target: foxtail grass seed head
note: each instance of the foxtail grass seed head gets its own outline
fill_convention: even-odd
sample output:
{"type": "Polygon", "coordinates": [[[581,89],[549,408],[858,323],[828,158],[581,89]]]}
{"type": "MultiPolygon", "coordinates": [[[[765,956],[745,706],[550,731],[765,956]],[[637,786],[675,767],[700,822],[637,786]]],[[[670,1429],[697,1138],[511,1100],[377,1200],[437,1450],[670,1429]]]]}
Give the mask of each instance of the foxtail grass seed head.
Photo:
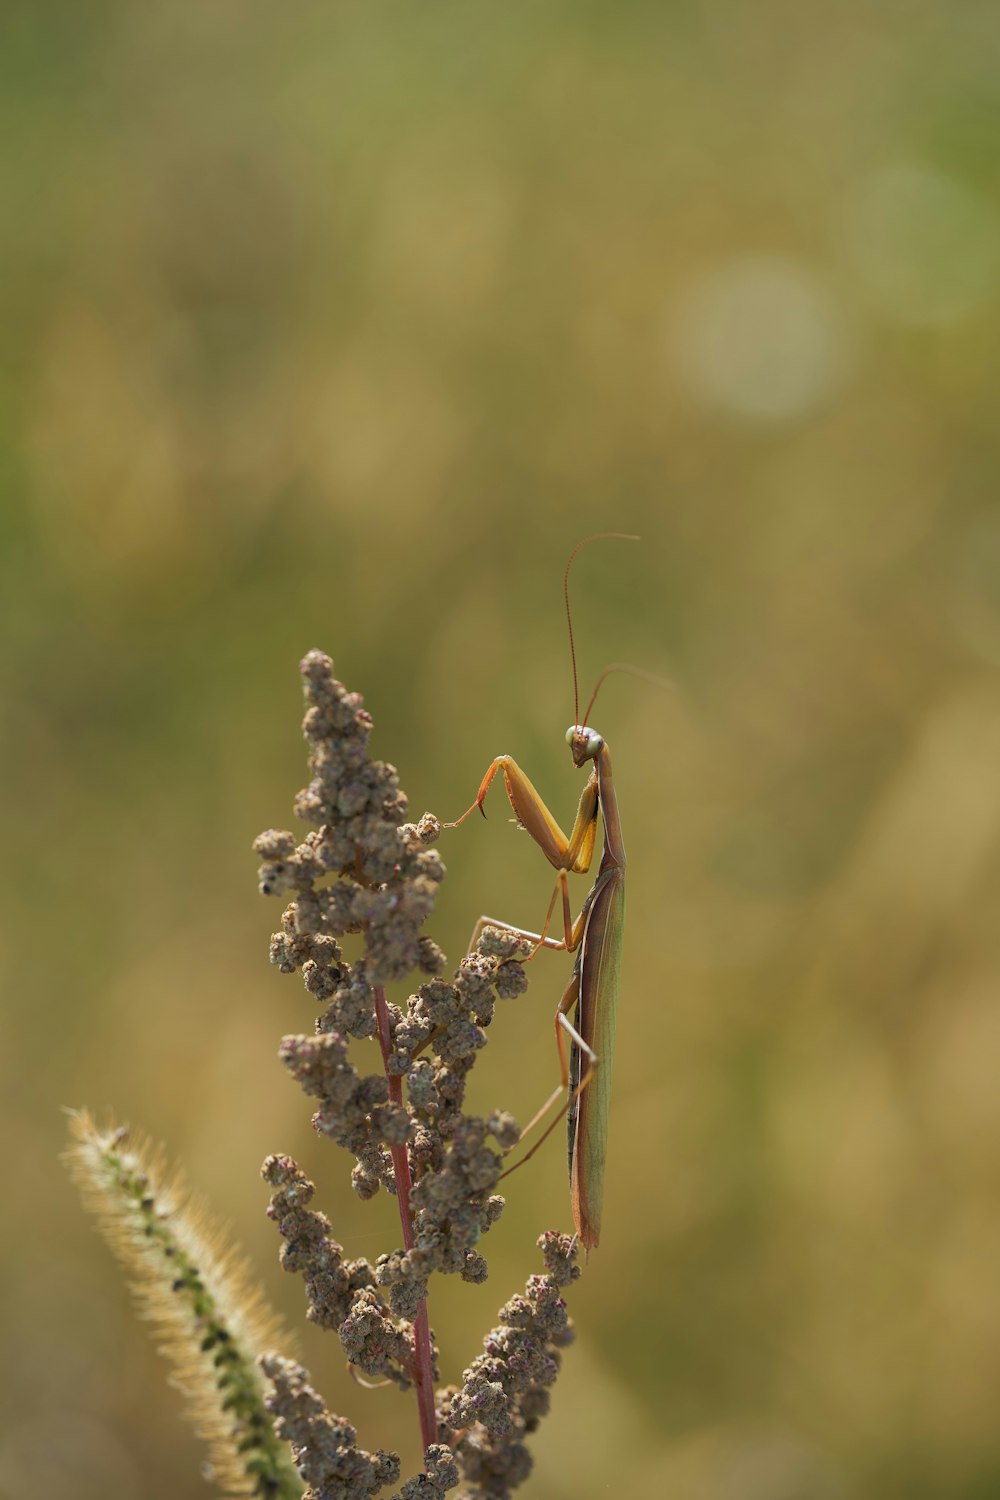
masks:
{"type": "Polygon", "coordinates": [[[226,1244],[221,1230],[190,1192],[180,1174],[168,1169],[163,1148],[154,1148],[141,1134],[116,1125],[100,1129],[86,1110],[71,1114],[71,1143],[65,1159],[99,1228],[123,1266],[142,1315],[150,1321],[163,1354],[172,1363],[174,1384],[182,1391],[195,1429],[209,1445],[212,1479],[220,1494],[296,1500],[302,1489],[283,1443],[277,1439],[265,1405],[265,1384],[256,1363],[260,1351],[273,1343],[280,1333],[278,1321],[267,1308],[247,1264],[226,1244]]]}

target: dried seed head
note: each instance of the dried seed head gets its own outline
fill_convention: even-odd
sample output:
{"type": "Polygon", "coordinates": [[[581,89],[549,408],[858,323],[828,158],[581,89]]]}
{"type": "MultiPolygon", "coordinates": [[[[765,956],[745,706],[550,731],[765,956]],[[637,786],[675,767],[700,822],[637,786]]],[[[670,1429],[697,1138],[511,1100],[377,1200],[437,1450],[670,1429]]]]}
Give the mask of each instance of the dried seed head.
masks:
{"type": "Polygon", "coordinates": [[[381,1488],[398,1480],[400,1469],[399,1455],[381,1450],[372,1454],[357,1446],[357,1434],[351,1423],[330,1413],[316,1391],[308,1384],[308,1372],[301,1366],[272,1354],[261,1359],[261,1368],[273,1387],[266,1403],[279,1435],[290,1443],[298,1472],[309,1487],[303,1500],[367,1500],[381,1488]]]}
{"type": "MultiPolygon", "coordinates": [[[[269,1210],[285,1240],[281,1263],[304,1278],[311,1321],[337,1331],[348,1360],[367,1375],[409,1385],[420,1366],[416,1331],[431,1273],[453,1274],[477,1284],[489,1273],[478,1242],[499,1219],[505,1200],[495,1192],[505,1153],[520,1139],[517,1122],[500,1108],[484,1118],[464,1112],[466,1088],[497,1003],[523,994],[532,941],[489,925],[450,981],[440,948],[424,930],[446,870],[434,845],[443,826],[431,814],[404,824],[406,804],[394,766],[369,758],[371,720],[360,699],[335,680],[329,658],[311,651],[302,662],[311,781],[296,799],[296,814],[318,826],[299,844],[289,832],[269,830],[254,845],[262,861],[261,890],[293,897],[271,946],[271,960],[284,972],[301,971],[308,991],[324,1005],[313,1036],[284,1037],[280,1056],[305,1092],[319,1102],[313,1126],[355,1154],[352,1184],[363,1199],[386,1187],[410,1204],[407,1245],[369,1262],[346,1260],[325,1216],[309,1207],[314,1189],[289,1157],[269,1157],[263,1172],[274,1190],[269,1210]],[[349,1057],[349,1040],[378,1036],[383,1073],[364,1076],[349,1057]],[[416,969],[427,976],[400,1009],[385,1001],[384,985],[416,969]],[[349,961],[341,944],[359,934],[364,954],[349,961]]],[[[464,1477],[470,1494],[503,1497],[528,1475],[531,1460],[522,1440],[545,1412],[561,1349],[573,1335],[560,1289],[577,1277],[576,1241],[550,1230],[540,1241],[546,1269],[507,1303],[460,1387],[442,1392],[438,1412],[456,1447],[429,1446],[423,1473],[406,1482],[393,1500],[434,1500],[464,1477]]],[[[356,1448],[353,1428],[327,1415],[298,1367],[276,1365],[271,1372],[283,1417],[303,1454],[321,1453],[310,1469],[299,1465],[313,1496],[352,1500],[366,1493],[378,1463],[356,1448]],[[360,1477],[351,1489],[345,1476],[352,1464],[360,1477]]]]}

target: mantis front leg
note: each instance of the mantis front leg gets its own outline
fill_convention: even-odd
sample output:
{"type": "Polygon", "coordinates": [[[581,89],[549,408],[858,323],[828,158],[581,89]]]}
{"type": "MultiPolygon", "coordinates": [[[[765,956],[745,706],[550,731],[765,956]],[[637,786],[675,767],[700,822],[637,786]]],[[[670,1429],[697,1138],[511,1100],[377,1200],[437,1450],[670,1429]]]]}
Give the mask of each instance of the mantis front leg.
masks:
{"type": "MultiPolygon", "coordinates": [[[[509,755],[501,755],[494,759],[483,778],[475,801],[460,818],[443,826],[456,828],[478,807],[481,812],[490,786],[496,774],[502,770],[507,795],[519,825],[526,831],[559,873],[540,934],[529,933],[506,922],[490,922],[500,927],[532,938],[538,947],[555,947],[575,951],[582,935],[581,919],[572,921],[567,878],[567,873],[586,873],[590,869],[595,845],[599,804],[599,781],[596,768],[592,771],[581,797],[573,827],[569,836],[564,833],[527,776],[509,755]],[[564,940],[549,939],[548,935],[557,901],[561,894],[564,940]]],[[[469,952],[489,919],[481,916],[474,930],[469,952]]]]}

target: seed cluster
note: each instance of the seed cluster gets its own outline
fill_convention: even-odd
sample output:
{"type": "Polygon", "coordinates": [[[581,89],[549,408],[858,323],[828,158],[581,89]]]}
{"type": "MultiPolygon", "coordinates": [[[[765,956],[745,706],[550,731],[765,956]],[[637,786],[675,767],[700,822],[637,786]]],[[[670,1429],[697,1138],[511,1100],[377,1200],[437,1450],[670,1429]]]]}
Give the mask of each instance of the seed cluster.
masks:
{"type": "Polygon", "coordinates": [[[266,1402],[278,1435],[290,1443],[298,1471],[309,1487],[305,1494],[312,1500],[366,1500],[388,1484],[397,1482],[401,1467],[396,1454],[382,1450],[372,1454],[357,1446],[357,1432],[347,1420],[331,1415],[317,1392],[308,1384],[308,1373],[303,1367],[272,1353],[261,1358],[261,1366],[273,1389],[266,1402]]]}
{"type": "Polygon", "coordinates": [[[333,1239],[328,1217],[308,1207],[316,1189],[289,1156],[271,1155],[265,1161],[261,1174],[275,1189],[268,1210],[284,1241],[280,1257],[284,1270],[303,1275],[308,1303],[307,1317],[320,1327],[339,1333],[348,1360],[369,1377],[391,1379],[405,1389],[411,1384],[413,1342],[388,1314],[387,1309],[375,1293],[376,1271],[366,1259],[345,1260],[342,1246],[333,1239]]]}
{"type": "Polygon", "coordinates": [[[262,894],[294,894],[270,947],[271,960],[284,972],[301,971],[307,990],[324,1004],[313,1035],[285,1036],[279,1056],[305,1092],[319,1101],[312,1125],[356,1156],[352,1185],[362,1198],[396,1186],[391,1147],[407,1146],[412,1177],[413,1248],[386,1259],[378,1283],[396,1293],[396,1307],[413,1300],[412,1286],[433,1271],[456,1273],[473,1282],[485,1279],[486,1265],[475,1245],[501,1214],[503,1203],[492,1191],[501,1172],[501,1152],[516,1142],[519,1130],[510,1115],[498,1110],[485,1119],[462,1113],[467,1080],[494,1013],[496,998],[514,998],[527,988],[522,962],[531,947],[524,939],[490,929],[450,982],[440,977],[444,955],[421,931],[446,871],[432,844],[441,828],[429,813],[417,825],[402,822],[407,806],[394,767],[368,757],[371,720],[359,697],[334,679],[330,658],[314,650],[301,663],[308,707],[302,728],[310,747],[311,783],[295,798],[298,815],[321,824],[298,845],[289,831],[269,830],[257,839],[262,894]],[[349,1057],[349,1040],[377,1034],[376,1004],[383,985],[417,967],[431,976],[409,998],[405,1011],[385,1001],[391,1048],[382,1073],[362,1076],[349,1057]],[[340,940],[352,932],[363,935],[364,954],[352,963],[346,960],[340,940]],[[408,1103],[393,1097],[393,1080],[406,1080],[408,1103]]]}
{"type": "Polygon", "coordinates": [[[500,1324],[484,1338],[484,1351],[464,1373],[462,1388],[450,1388],[441,1394],[440,1412],[444,1425],[457,1436],[455,1452],[473,1493],[503,1500],[529,1475],[533,1461],[524,1441],[549,1409],[549,1388],[558,1376],[561,1349],[573,1341],[574,1334],[560,1289],[579,1277],[577,1238],[548,1231],[539,1238],[547,1274],[530,1276],[523,1296],[514,1296],[500,1311],[500,1324]]]}
{"type": "MultiPolygon", "coordinates": [[[[353,1188],[364,1199],[384,1188],[399,1197],[405,1244],[371,1262],[346,1259],[326,1217],[309,1206],[316,1189],[288,1156],[270,1155],[261,1171],[273,1190],[269,1210],[283,1237],[282,1265],[303,1277],[310,1320],[338,1333],[349,1362],[365,1375],[428,1391],[437,1355],[425,1321],[428,1277],[436,1271],[481,1283],[489,1271],[479,1243],[501,1214],[505,1200],[495,1192],[505,1153],[519,1138],[518,1125],[503,1109],[482,1117],[464,1112],[467,1083],[498,1001],[523,994],[529,941],[489,927],[450,980],[444,978],[445,956],[423,930],[446,870],[434,845],[442,826],[430,813],[410,824],[395,768],[368,755],[372,722],[360,699],[335,680],[330,658],[314,650],[302,661],[311,780],[294,802],[298,816],[317,825],[299,844],[291,832],[270,829],[256,840],[262,894],[291,897],[270,947],[271,960],[282,972],[300,972],[307,991],[321,1005],[313,1034],[285,1036],[279,1056],[305,1093],[317,1102],[313,1127],[354,1155],[353,1188]],[[378,1039],[382,1072],[363,1075],[351,1058],[351,1040],[378,1039]],[[402,1007],[388,1001],[384,986],[416,969],[426,977],[402,1007]],[[343,941],[354,936],[363,952],[351,961],[345,955],[343,941]]],[[[474,1494],[501,1496],[527,1473],[522,1439],[540,1416],[569,1326],[558,1287],[576,1275],[569,1242],[551,1232],[546,1240],[547,1276],[532,1278],[524,1298],[512,1299],[462,1387],[443,1392],[437,1436],[458,1442],[455,1451],[427,1446],[424,1472],[402,1486],[404,1500],[430,1500],[458,1482],[460,1464],[474,1494]]],[[[355,1448],[353,1428],[326,1413],[303,1372],[274,1358],[265,1367],[275,1386],[276,1411],[298,1453],[323,1448],[325,1469],[299,1465],[311,1500],[353,1500],[374,1492],[366,1485],[391,1482],[386,1463],[355,1448]],[[358,1479],[344,1478],[354,1463],[358,1479]]]]}

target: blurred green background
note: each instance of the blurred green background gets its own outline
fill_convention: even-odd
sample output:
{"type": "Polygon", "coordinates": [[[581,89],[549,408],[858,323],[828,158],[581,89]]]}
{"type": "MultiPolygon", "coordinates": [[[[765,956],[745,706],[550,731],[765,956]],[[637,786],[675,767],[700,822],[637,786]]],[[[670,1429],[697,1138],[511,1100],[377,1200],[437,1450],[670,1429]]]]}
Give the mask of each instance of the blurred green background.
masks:
{"type": "MultiPolygon", "coordinates": [[[[109,1106],[166,1141],[235,1229],[292,1326],[301,1324],[301,1287],[280,1272],[257,1166],[275,1148],[301,1157],[349,1254],[376,1254],[399,1240],[391,1201],[361,1206],[274,1055],[280,1034],[311,1027],[312,1002],[266,962],[280,907],[256,896],[252,837],[285,825],[304,772],[297,659],[320,645],[376,716],[375,752],[397,763],[414,812],[459,813],[495,752],[514,753],[564,822],[580,791],[562,738],[573,709],[559,589],[572,543],[606,527],[641,532],[643,545],[588,548],[573,579],[582,679],[623,658],[673,679],[675,694],[614,677],[594,717],[613,750],[630,860],[629,917],[604,1239],[572,1301],[580,1334],[535,1447],[534,1497],[661,1494],[691,1500],[981,1500],[1000,1494],[1000,1119],[997,901],[1000,897],[1000,664],[998,10],[989,3],[759,4],[213,3],[9,3],[0,19],[0,229],[4,871],[0,1106],[10,1190],[0,1229],[4,1331],[0,1494],[63,1500],[191,1500],[207,1492],[176,1399],[58,1162],[64,1105],[109,1106]]],[[[512,1185],[485,1288],[445,1285],[431,1306],[450,1379],[474,1356],[497,1308],[537,1265],[536,1233],[569,1220],[563,1154],[557,1143],[512,1185]]],[[[470,821],[442,847],[449,874],[432,930],[456,961],[480,910],[535,925],[552,886],[547,865],[511,827],[498,790],[486,825],[470,821]]],[[[500,1012],[475,1099],[526,1118],[554,1079],[551,1016],[567,963],[542,954],[528,997],[500,1012]]],[[[416,1442],[406,1399],[353,1386],[334,1340],[306,1329],[301,1357],[368,1447],[416,1442]]]]}

